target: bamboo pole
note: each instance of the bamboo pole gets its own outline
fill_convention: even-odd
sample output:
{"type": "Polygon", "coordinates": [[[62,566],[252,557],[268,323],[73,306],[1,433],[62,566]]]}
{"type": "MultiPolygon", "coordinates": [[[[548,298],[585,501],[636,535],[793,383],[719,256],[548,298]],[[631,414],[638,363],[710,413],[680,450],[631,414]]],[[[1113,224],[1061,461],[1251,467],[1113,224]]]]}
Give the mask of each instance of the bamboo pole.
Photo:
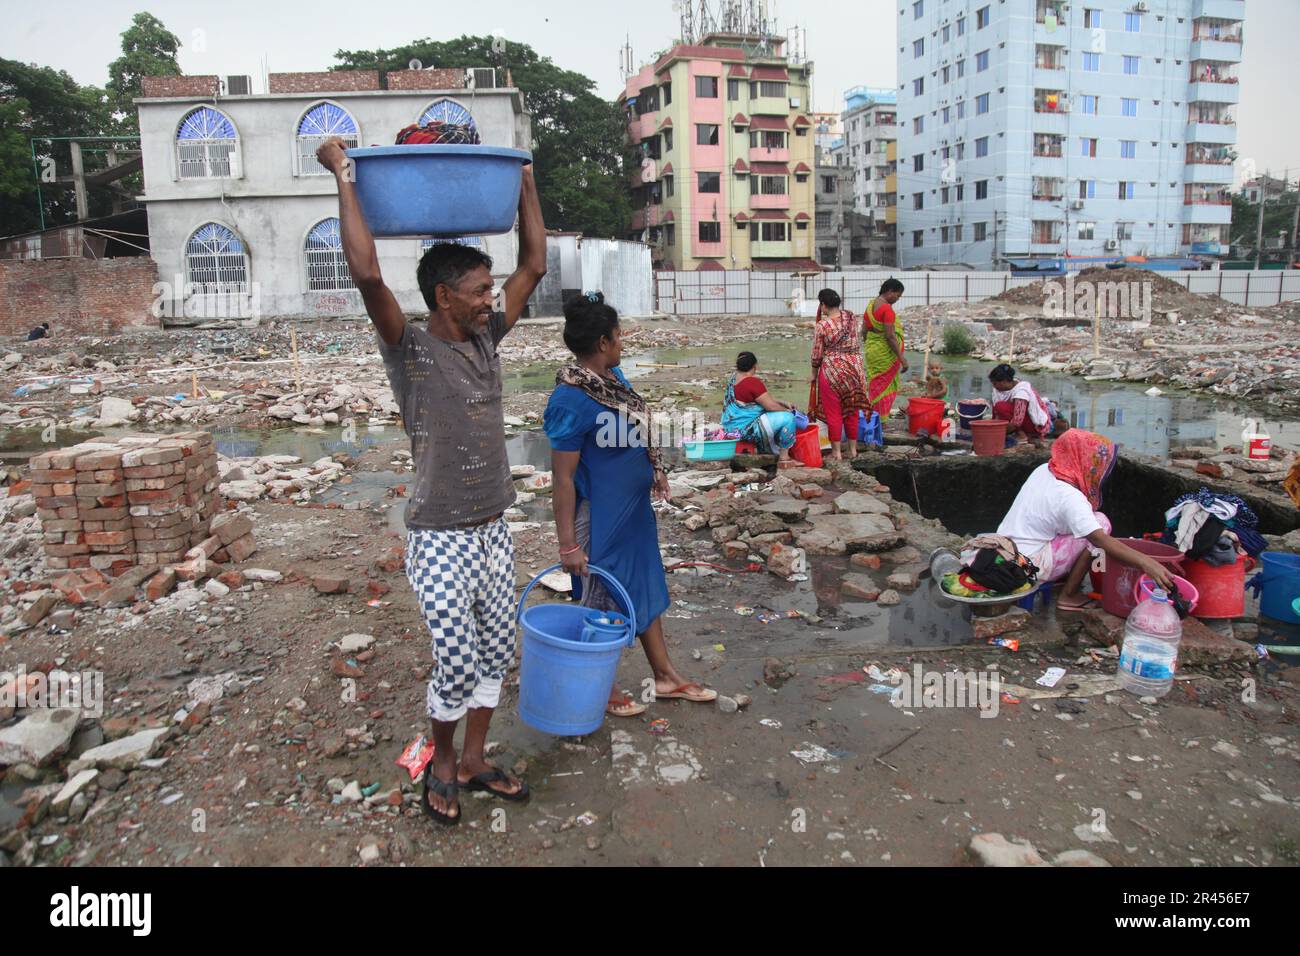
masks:
{"type": "Polygon", "coordinates": [[[1008,351],[1008,361],[1014,361],[1014,345],[1016,330],[1013,326],[1010,332],[1010,339],[1008,351]]]}
{"type": "Polygon", "coordinates": [[[191,373],[192,382],[191,397],[196,398],[200,397],[199,396],[197,377],[196,371],[191,373]]]}
{"type": "Polygon", "coordinates": [[[292,356],[294,369],[296,391],[301,394],[302,392],[301,374],[297,341],[296,334],[296,329],[290,328],[292,356]]]}
{"type": "Polygon", "coordinates": [[[928,371],[932,344],[933,322],[933,317],[927,319],[927,334],[924,355],[922,381],[928,380],[928,371]]]}
{"type": "Polygon", "coordinates": [[[1101,325],[1100,310],[1095,310],[1094,321],[1094,358],[1100,358],[1100,333],[1101,325]]]}

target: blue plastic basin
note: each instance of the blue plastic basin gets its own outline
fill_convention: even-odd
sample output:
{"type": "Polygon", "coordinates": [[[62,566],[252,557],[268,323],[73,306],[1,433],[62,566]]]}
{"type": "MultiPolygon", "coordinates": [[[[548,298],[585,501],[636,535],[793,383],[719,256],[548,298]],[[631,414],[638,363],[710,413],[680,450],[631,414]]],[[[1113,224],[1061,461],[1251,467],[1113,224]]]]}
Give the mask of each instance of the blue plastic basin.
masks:
{"type": "Polygon", "coordinates": [[[499,146],[457,145],[402,145],[348,149],[345,153],[355,161],[355,183],[358,199],[372,233],[375,237],[452,237],[507,233],[513,228],[519,201],[522,166],[532,162],[529,152],[499,146]]]}

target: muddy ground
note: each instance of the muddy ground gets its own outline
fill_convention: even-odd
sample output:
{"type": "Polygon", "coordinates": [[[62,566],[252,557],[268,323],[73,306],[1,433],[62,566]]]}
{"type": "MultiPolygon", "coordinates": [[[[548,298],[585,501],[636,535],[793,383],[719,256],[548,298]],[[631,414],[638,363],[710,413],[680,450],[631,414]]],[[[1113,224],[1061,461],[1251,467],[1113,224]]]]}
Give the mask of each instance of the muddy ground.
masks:
{"type": "MultiPolygon", "coordinates": [[[[182,612],[157,606],[78,610],[69,629],[42,627],[0,637],[0,667],[102,669],[107,690],[102,726],[109,737],[148,726],[171,726],[196,677],[233,674],[236,680],[202,719],[173,729],[160,751],[163,766],[131,771],[117,789],[99,788],[80,822],[52,812],[15,830],[24,787],[65,779],[59,763],[24,780],[11,768],[0,781],[0,849],[16,861],[51,865],[492,864],[968,865],[971,837],[991,831],[1030,841],[1045,859],[1081,848],[1114,865],[1264,866],[1300,864],[1300,668],[1279,657],[1187,667],[1168,696],[1149,704],[1109,683],[1116,662],[1106,649],[1070,642],[1051,610],[1037,610],[1015,651],[974,640],[968,613],[934,595],[927,581],[892,608],[845,598],[840,581],[850,570],[883,582],[891,572],[922,570],[921,555],[948,536],[895,500],[889,505],[909,544],[883,554],[880,570],[850,566],[846,556],[813,556],[810,580],[792,583],[723,557],[708,528],[688,533],[671,510],[660,515],[665,562],[708,561],[723,567],[670,572],[669,648],[680,669],[727,695],[753,698],[739,713],[680,701],[651,702],[641,718],[614,719],[584,738],[557,739],[528,728],[517,716],[517,671],[513,671],[490,735],[490,759],[525,776],[533,797],[523,806],[466,794],[462,826],[447,831],[420,814],[417,788],[395,762],[405,744],[427,729],[422,705],[430,661],[427,635],[400,567],[399,498],[372,488],[393,483],[395,435],[355,458],[327,501],[254,500],[258,551],[240,567],[282,571],[282,583],[245,586],[182,612]],[[872,664],[882,671],[967,672],[1013,685],[988,717],[972,706],[894,706],[878,680],[863,673],[872,664]],[[331,644],[358,632],[376,638],[369,652],[341,654],[331,644]],[[374,794],[374,804],[349,802],[335,792],[354,781],[374,794]],[[320,594],[313,577],[346,576],[348,593],[320,594]],[[336,670],[341,657],[359,670],[354,701],[336,670]],[[1068,672],[1054,691],[1033,683],[1052,665],[1068,672]],[[370,489],[353,511],[341,508],[351,485],[370,489]]],[[[545,495],[524,507],[530,523],[516,534],[519,589],[554,560],[555,538],[545,495]]],[[[664,369],[646,379],[653,393],[685,403],[710,397],[696,373],[664,369]]],[[[638,648],[624,653],[618,684],[639,695],[650,670],[638,648]]],[[[540,411],[541,388],[517,394],[512,412],[540,411]]],[[[737,325],[714,341],[753,338],[756,329],[737,325]]],[[[848,486],[838,479],[819,500],[826,504],[848,486]]],[[[519,329],[540,342],[555,328],[519,329]]]]}

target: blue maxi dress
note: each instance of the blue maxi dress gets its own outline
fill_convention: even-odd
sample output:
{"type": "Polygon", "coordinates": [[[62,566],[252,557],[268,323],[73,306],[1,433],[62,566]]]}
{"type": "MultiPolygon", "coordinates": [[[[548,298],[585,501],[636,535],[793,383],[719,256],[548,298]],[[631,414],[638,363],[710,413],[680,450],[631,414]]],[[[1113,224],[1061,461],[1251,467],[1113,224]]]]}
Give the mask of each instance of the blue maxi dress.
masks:
{"type": "MultiPolygon", "coordinates": [[[[600,404],[575,386],[558,385],[551,395],[542,422],[554,451],[581,452],[574,480],[579,512],[586,501],[590,510],[590,541],[586,551],[589,562],[612,574],[627,591],[633,603],[638,632],[642,632],[669,607],[670,599],[658,541],[656,517],[650,501],[654,475],[644,444],[645,438],[630,426],[618,427],[619,413],[600,404]]],[[[575,578],[574,598],[581,599],[581,579],[575,578]]],[[[626,385],[621,369],[614,368],[614,374],[626,385]]],[[[593,575],[588,581],[601,581],[593,575]]]]}

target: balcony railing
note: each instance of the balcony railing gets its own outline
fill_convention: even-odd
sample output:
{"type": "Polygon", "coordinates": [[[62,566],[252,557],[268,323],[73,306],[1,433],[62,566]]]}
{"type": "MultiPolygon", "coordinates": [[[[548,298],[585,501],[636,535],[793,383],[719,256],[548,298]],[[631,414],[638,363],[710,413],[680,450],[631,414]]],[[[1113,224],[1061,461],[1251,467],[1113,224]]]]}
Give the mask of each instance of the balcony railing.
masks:
{"type": "Polygon", "coordinates": [[[1063,154],[1063,149],[1061,145],[1045,147],[1036,147],[1033,156],[1043,158],[1062,158],[1063,154]]]}
{"type": "Polygon", "coordinates": [[[1036,58],[1035,63],[1035,68],[1042,70],[1063,70],[1066,68],[1063,60],[1058,58],[1036,58]]]}
{"type": "Polygon", "coordinates": [[[1230,194],[1225,190],[1211,193],[1206,192],[1187,194],[1185,198],[1185,205],[1202,205],[1231,206],[1230,194]]]}
{"type": "Polygon", "coordinates": [[[1062,194],[1050,194],[1046,193],[1042,194],[1036,193],[1031,197],[1035,201],[1060,202],[1064,198],[1062,194]]]}
{"type": "Polygon", "coordinates": [[[1206,165],[1232,165],[1235,158],[1229,149],[1209,151],[1189,149],[1186,155],[1185,162],[1189,164],[1206,165]]]}
{"type": "Polygon", "coordinates": [[[1240,81],[1237,76],[1226,69],[1217,68],[1212,66],[1198,66],[1193,64],[1188,82],[1201,83],[1236,84],[1240,81]]]}

